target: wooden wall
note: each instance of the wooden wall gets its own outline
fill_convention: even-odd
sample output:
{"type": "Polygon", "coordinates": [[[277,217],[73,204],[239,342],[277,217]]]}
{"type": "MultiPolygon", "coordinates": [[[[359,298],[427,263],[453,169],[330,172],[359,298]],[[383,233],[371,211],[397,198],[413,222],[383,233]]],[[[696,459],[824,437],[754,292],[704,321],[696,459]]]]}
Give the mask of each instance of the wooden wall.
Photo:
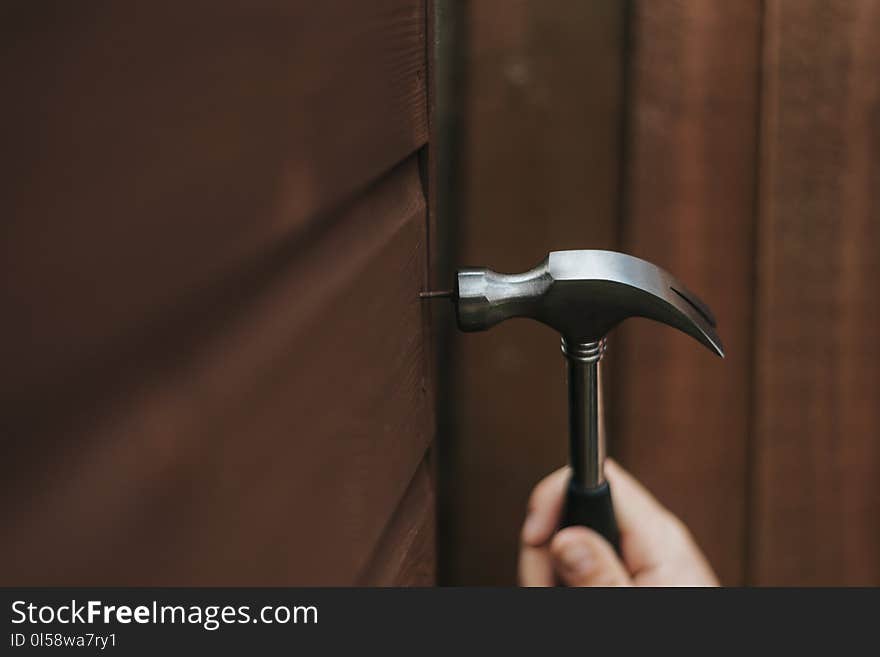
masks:
{"type": "Polygon", "coordinates": [[[0,282],[3,458],[0,462],[0,584],[283,585],[287,584],[430,583],[434,577],[433,470],[426,457],[434,432],[426,310],[417,297],[428,272],[426,196],[420,162],[428,138],[426,6],[421,0],[315,3],[309,1],[193,2],[116,3],[8,2],[0,9],[3,167],[0,186],[3,232],[0,282]]]}
{"type": "MultiPolygon", "coordinates": [[[[549,248],[612,246],[656,262],[682,278],[714,307],[729,357],[721,362],[673,330],[634,319],[611,336],[608,361],[610,450],[687,522],[727,584],[880,584],[880,326],[873,308],[880,292],[880,53],[880,4],[871,0],[754,0],[726,3],[704,0],[623,3],[507,2],[483,0],[472,9],[465,146],[468,178],[460,262],[517,271],[539,260],[549,248]],[[622,121],[623,141],[613,139],[622,121]]],[[[555,337],[537,327],[510,325],[483,336],[459,338],[458,388],[450,390],[460,409],[455,444],[462,462],[454,481],[460,491],[461,533],[446,537],[454,559],[450,582],[513,583],[516,530],[530,485],[565,459],[564,390],[555,337]]]]}

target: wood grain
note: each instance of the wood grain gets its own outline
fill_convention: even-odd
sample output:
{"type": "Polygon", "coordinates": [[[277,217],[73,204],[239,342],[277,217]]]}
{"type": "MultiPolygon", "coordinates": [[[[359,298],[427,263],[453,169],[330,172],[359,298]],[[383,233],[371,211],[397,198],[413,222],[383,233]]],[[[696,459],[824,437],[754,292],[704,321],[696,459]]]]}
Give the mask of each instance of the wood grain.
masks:
{"type": "MultiPolygon", "coordinates": [[[[83,397],[77,414],[44,426],[20,425],[5,436],[0,495],[0,518],[6,539],[0,543],[0,581],[5,585],[264,585],[351,584],[368,562],[422,460],[435,430],[425,365],[422,306],[417,297],[425,272],[426,206],[414,156],[344,209],[326,218],[324,231],[305,247],[299,243],[279,251],[202,312],[175,326],[160,346],[126,362],[124,382],[99,397],[83,397]]],[[[433,519],[426,507],[424,521],[433,519]]]]}
{"type": "Polygon", "coordinates": [[[610,450],[688,524],[726,584],[742,584],[745,578],[748,480],[747,460],[750,423],[754,264],[753,255],[761,11],[761,2],[654,2],[635,1],[631,18],[632,51],[628,62],[630,79],[625,177],[625,208],[621,230],[621,249],[670,270],[708,302],[716,313],[728,357],[722,362],[685,335],[640,319],[627,322],[610,338],[607,365],[614,377],[610,399],[610,450]]]}
{"type": "MultiPolygon", "coordinates": [[[[467,42],[463,118],[461,213],[457,227],[455,265],[484,265],[500,271],[523,271],[537,264],[552,249],[614,246],[618,196],[624,4],[617,2],[572,3],[561,0],[495,0],[469,4],[466,17],[467,42]]],[[[514,584],[519,531],[530,487],[567,459],[567,418],[563,362],[554,333],[533,323],[513,321],[484,334],[457,335],[452,346],[454,369],[450,373],[448,430],[440,446],[444,472],[455,473],[440,482],[443,495],[441,533],[441,582],[451,584],[514,584]]]]}
{"type": "Polygon", "coordinates": [[[879,585],[880,577],[880,448],[878,440],[880,385],[880,315],[874,310],[880,286],[880,121],[880,51],[875,40],[880,24],[880,3],[868,1],[786,2],[766,2],[760,214],[759,302],[758,306],[754,528],[751,545],[754,583],[786,585],[839,584],[879,585]]]}
{"type": "Polygon", "coordinates": [[[379,542],[372,559],[359,578],[359,583],[372,586],[428,586],[436,582],[436,563],[435,500],[433,466],[429,458],[419,468],[404,497],[379,542]]]}
{"type": "Polygon", "coordinates": [[[263,261],[275,248],[304,238],[330,211],[424,144],[427,138],[424,1],[400,0],[326,2],[296,1],[107,3],[6,2],[0,10],[4,53],[0,66],[4,101],[0,106],[0,139],[5,147],[0,179],[0,209],[4,218],[0,280],[0,304],[4,309],[0,349],[5,375],[0,383],[0,397],[17,422],[40,422],[45,408],[77,410],[67,396],[72,386],[84,385],[83,371],[92,370],[91,382],[110,381],[122,358],[153,340],[171,316],[201,303],[237,281],[252,263],[263,261]]]}

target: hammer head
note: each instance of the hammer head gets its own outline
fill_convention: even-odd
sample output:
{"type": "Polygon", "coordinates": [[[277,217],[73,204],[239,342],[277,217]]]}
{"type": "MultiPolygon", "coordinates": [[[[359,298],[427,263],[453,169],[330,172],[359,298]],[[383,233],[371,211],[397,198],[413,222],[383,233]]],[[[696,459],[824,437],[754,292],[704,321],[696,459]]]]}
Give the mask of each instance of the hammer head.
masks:
{"type": "Polygon", "coordinates": [[[670,325],[690,335],[722,358],[723,348],[715,329],[715,319],[707,306],[670,274],[648,262],[622,253],[599,250],[569,250],[552,252],[539,266],[521,274],[500,274],[484,268],[468,268],[460,270],[457,277],[456,304],[459,327],[466,332],[484,330],[508,318],[523,317],[534,319],[555,329],[570,343],[593,342],[602,338],[617,324],[628,317],[644,317],[670,325]]]}

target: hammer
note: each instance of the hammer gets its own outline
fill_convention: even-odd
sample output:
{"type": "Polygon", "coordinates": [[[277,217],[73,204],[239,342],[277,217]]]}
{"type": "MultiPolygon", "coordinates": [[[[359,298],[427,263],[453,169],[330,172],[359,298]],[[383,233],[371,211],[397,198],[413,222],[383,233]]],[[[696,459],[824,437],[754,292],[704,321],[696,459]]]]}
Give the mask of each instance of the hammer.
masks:
{"type": "Polygon", "coordinates": [[[619,552],[619,534],[614,514],[610,489],[604,476],[605,441],[599,365],[605,351],[607,333],[627,317],[645,317],[673,326],[694,338],[720,357],[724,356],[722,344],[715,330],[716,321],[709,307],[670,274],[649,262],[622,253],[600,250],[568,250],[551,252],[541,264],[521,274],[501,274],[485,268],[463,268],[458,271],[455,291],[421,293],[423,298],[450,297],[455,305],[458,327],[468,332],[485,330],[509,318],[524,317],[546,324],[560,333],[562,350],[567,364],[571,478],[568,487],[561,526],[583,525],[597,531],[619,552]]]}

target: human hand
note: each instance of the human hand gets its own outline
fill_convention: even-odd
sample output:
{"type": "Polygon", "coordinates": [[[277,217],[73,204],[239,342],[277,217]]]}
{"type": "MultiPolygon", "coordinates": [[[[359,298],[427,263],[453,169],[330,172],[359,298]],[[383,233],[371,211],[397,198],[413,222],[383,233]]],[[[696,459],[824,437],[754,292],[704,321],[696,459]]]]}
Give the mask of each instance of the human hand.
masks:
{"type": "Polygon", "coordinates": [[[606,461],[605,473],[611,487],[616,518],[619,526],[622,560],[607,541],[595,532],[585,527],[569,527],[558,531],[567,485],[571,474],[569,467],[561,468],[544,479],[533,489],[526,519],[522,530],[519,563],[519,581],[522,586],[553,586],[560,583],[571,586],[718,586],[717,578],[684,524],[656,500],[635,478],[610,459],[606,461]]]}

